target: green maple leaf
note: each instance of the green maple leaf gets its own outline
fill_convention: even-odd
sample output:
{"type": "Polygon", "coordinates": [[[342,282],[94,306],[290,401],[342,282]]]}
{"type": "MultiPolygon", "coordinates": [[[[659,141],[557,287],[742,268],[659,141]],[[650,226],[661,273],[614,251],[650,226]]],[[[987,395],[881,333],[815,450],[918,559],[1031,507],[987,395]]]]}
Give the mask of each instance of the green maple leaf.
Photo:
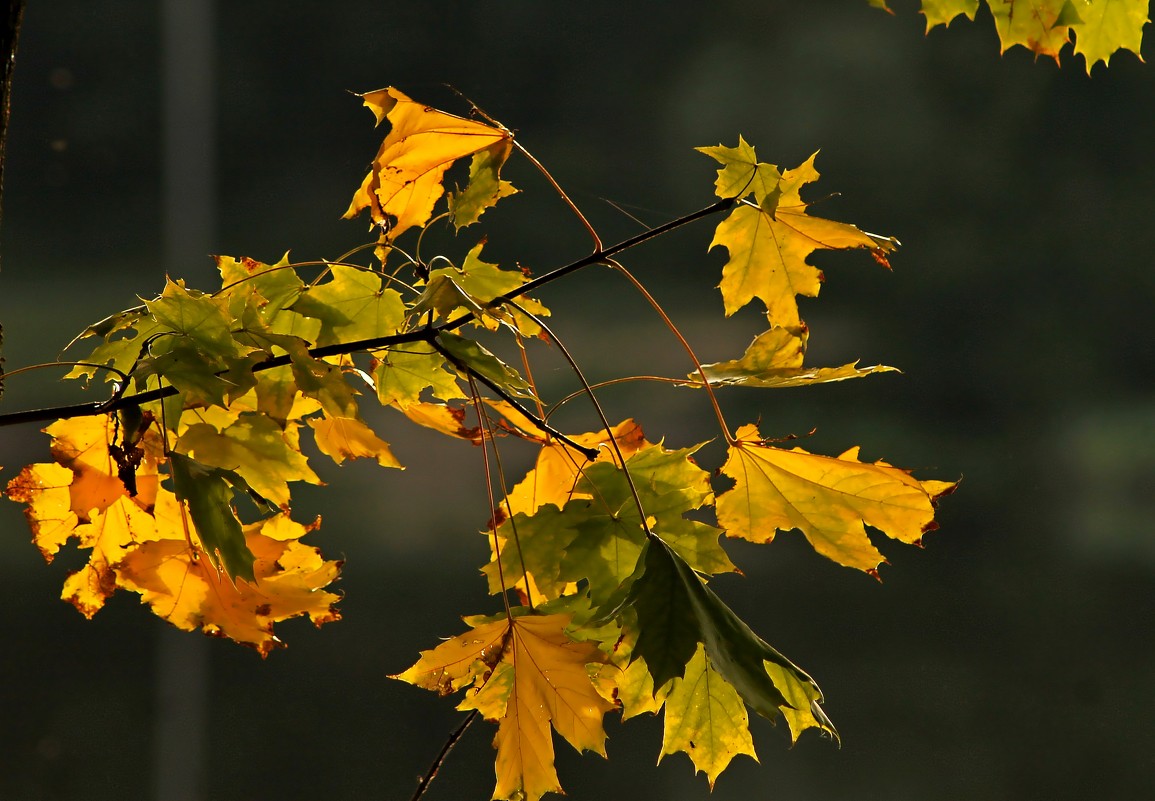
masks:
{"type": "Polygon", "coordinates": [[[631,586],[630,599],[637,615],[638,636],[633,655],[644,658],[654,675],[655,687],[661,687],[666,680],[682,677],[700,642],[712,666],[755,712],[773,721],[780,716],[786,720],[795,741],[804,729],[814,727],[836,736],[835,730],[819,705],[823,696],[812,678],[760,638],[715,595],[681,557],[659,539],[649,540],[644,559],[644,572],[631,586]]]}
{"type": "Polygon", "coordinates": [[[292,306],[292,310],[320,320],[322,325],[317,341],[318,345],[364,340],[392,335],[399,331],[405,320],[405,306],[400,296],[395,290],[383,288],[380,276],[374,272],[339,264],[330,265],[331,280],[305,288],[292,306]]]}
{"type": "Polygon", "coordinates": [[[973,21],[979,5],[979,0],[922,0],[922,12],[925,16],[928,32],[938,24],[947,25],[959,15],[963,15],[968,19],[973,21]]]}
{"type": "Polygon", "coordinates": [[[289,266],[288,253],[272,266],[247,257],[239,259],[223,256],[216,257],[216,263],[222,279],[222,293],[230,296],[241,294],[255,294],[261,297],[260,312],[262,319],[271,324],[274,317],[297,300],[305,285],[294,269],[289,266]]]}
{"type": "Polygon", "coordinates": [[[1143,28],[1148,21],[1148,0],[1086,0],[1077,4],[1080,23],[1072,27],[1076,31],[1075,52],[1084,56],[1088,74],[1097,62],[1102,61],[1105,66],[1109,64],[1110,57],[1118,50],[1125,49],[1140,55],[1143,28]]]}
{"type": "MultiPolygon", "coordinates": [[[[461,267],[446,267],[431,271],[426,291],[414,306],[415,310],[434,309],[446,320],[455,309],[475,314],[474,324],[495,331],[500,323],[512,320],[513,328],[527,336],[538,336],[541,328],[518,309],[508,309],[489,305],[497,298],[517,289],[530,279],[521,271],[502,269],[496,264],[483,261],[480,257],[484,240],[473,247],[466,256],[461,267]]],[[[516,303],[528,312],[539,317],[549,316],[549,310],[538,301],[528,298],[519,298],[516,303]]]]}
{"type": "Polygon", "coordinates": [[[393,349],[378,353],[373,369],[373,376],[378,399],[382,405],[395,405],[402,409],[420,401],[423,390],[430,389],[434,397],[444,401],[465,398],[455,374],[445,368],[445,356],[434,350],[427,352],[393,349]]]}
{"type": "Polygon", "coordinates": [[[510,182],[500,178],[500,171],[511,152],[513,146],[511,140],[502,140],[474,154],[471,161],[468,184],[465,189],[449,195],[449,206],[454,225],[457,230],[476,222],[484,211],[495,204],[501,199],[517,193],[517,189],[510,182]]]}
{"type": "Polygon", "coordinates": [[[160,297],[145,304],[153,318],[166,329],[189,339],[207,356],[225,358],[240,355],[239,347],[232,333],[232,316],[229,312],[227,300],[185,289],[182,283],[170,280],[160,297]]]}
{"type": "Polygon", "coordinates": [[[253,581],[255,557],[247,546],[241,525],[232,509],[235,485],[247,490],[245,483],[235,473],[207,466],[179,453],[169,453],[170,467],[176,498],[187,502],[190,515],[205,551],[216,565],[222,566],[232,576],[253,581]]]}
{"type": "Polygon", "coordinates": [[[320,480],[308,466],[306,459],[299,449],[296,427],[291,425],[283,429],[273,419],[261,414],[243,413],[222,429],[208,422],[193,423],[183,432],[177,442],[176,451],[187,454],[204,465],[235,471],[260,496],[283,508],[287,508],[290,498],[288,482],[297,480],[320,485],[320,480]]]}
{"type": "Polygon", "coordinates": [[[438,342],[450,356],[459,363],[487,379],[509,394],[517,397],[534,398],[531,385],[517,372],[476,341],[443,331],[438,334],[438,342]]]}

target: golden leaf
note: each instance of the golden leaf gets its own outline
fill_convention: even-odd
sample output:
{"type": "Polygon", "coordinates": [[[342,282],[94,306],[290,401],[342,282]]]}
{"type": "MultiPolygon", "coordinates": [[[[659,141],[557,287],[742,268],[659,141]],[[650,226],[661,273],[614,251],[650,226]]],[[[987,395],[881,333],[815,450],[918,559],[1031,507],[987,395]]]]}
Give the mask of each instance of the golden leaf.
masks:
{"type": "MultiPolygon", "coordinates": [[[[506,144],[512,137],[509,132],[443,112],[415,102],[393,87],[361,95],[365,103],[374,113],[378,122],[387,117],[392,127],[380,148],[367,175],[344,216],[350,218],[369,208],[373,222],[386,228],[385,241],[391,241],[410,227],[423,227],[431,217],[434,206],[444,193],[443,180],[445,172],[457,160],[491,148],[492,158],[501,162],[508,153],[506,144]]],[[[495,176],[497,167],[490,167],[495,176]]]]}
{"type": "Polygon", "coordinates": [[[836,458],[812,454],[801,449],[785,450],[766,445],[753,424],[740,427],[722,471],[737,484],[718,498],[717,519],[728,535],[762,543],[771,541],[778,530],[800,529],[817,551],[839,563],[873,573],[884,559],[868,538],[864,526],[869,525],[890,537],[908,543],[919,543],[923,534],[934,527],[934,501],[955,488],[956,482],[919,481],[905,471],[883,462],[864,463],[857,460],[858,448],[852,448],[836,458]]]}

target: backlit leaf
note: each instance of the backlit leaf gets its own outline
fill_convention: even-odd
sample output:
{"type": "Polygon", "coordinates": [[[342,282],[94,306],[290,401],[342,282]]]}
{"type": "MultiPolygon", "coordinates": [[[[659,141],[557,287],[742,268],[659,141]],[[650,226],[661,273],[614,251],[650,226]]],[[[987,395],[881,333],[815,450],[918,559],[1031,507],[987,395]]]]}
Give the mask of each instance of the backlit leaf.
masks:
{"type": "Polygon", "coordinates": [[[331,279],[305,288],[292,306],[292,310],[309,317],[319,319],[323,325],[316,341],[318,345],[355,341],[392,335],[399,330],[404,321],[405,306],[396,290],[383,288],[380,274],[340,264],[329,265],[331,279]]]}
{"type": "Polygon", "coordinates": [[[633,583],[630,596],[637,617],[638,635],[632,656],[644,658],[654,675],[654,686],[660,687],[671,678],[682,677],[700,642],[713,669],[738,692],[743,701],[759,714],[774,722],[780,714],[788,723],[793,741],[808,727],[836,736],[835,730],[821,708],[822,692],[808,675],[754,633],[675,552],[659,539],[651,539],[647,545],[642,576],[633,583]]]}
{"type": "Polygon", "coordinates": [[[254,648],[263,656],[283,644],[272,630],[275,622],[306,614],[317,626],[340,619],[335,607],[340,597],[323,589],[336,579],[341,563],[324,560],[316,549],[299,542],[310,529],[295,523],[287,524],[295,530],[289,536],[282,518],[276,518],[245,527],[245,546],[254,554],[253,581],[230,580],[225,572],[217,570],[204,552],[175,531],[170,531],[170,537],[142,544],[131,551],[119,566],[121,586],[139,593],[157,616],[188,632],[201,627],[205,633],[229,638],[254,648]],[[270,537],[261,533],[265,526],[275,526],[277,535],[270,537]]]}
{"type": "Polygon", "coordinates": [[[220,429],[208,423],[193,423],[181,435],[175,448],[189,455],[202,464],[236,472],[258,495],[285,509],[290,501],[288,482],[297,480],[320,485],[320,480],[311,469],[298,447],[296,429],[292,424],[283,429],[272,420],[262,415],[246,413],[239,416],[234,423],[220,429]]]}
{"type": "MultiPolygon", "coordinates": [[[[702,365],[708,383],[714,386],[741,386],[763,388],[776,388],[805,386],[862,377],[875,373],[892,371],[896,368],[879,365],[861,368],[854,363],[832,368],[804,368],[803,364],[809,330],[804,325],[799,328],[776,326],[757,336],[740,359],[702,365]]],[[[695,371],[688,376],[692,385],[701,386],[701,375],[695,371]]]]}
{"type": "Polygon", "coordinates": [[[607,657],[593,642],[576,642],[564,633],[572,618],[569,614],[536,615],[515,613],[510,619],[476,621],[472,630],[423,653],[417,664],[394,677],[445,695],[473,685],[478,693],[466,699],[458,708],[500,713],[498,733],[495,738],[497,784],[492,798],[537,800],[547,792],[562,792],[555,770],[551,727],[578,751],[592,750],[605,756],[605,734],[601,718],[615,706],[598,693],[586,665],[606,662],[607,657]],[[497,681],[495,688],[489,688],[489,681],[497,681]]]}
{"type": "Polygon", "coordinates": [[[934,528],[934,501],[957,486],[949,482],[915,480],[909,473],[884,462],[864,463],[857,459],[857,447],[835,458],[807,453],[801,449],[785,450],[765,444],[754,425],[741,426],[722,471],[737,484],[717,499],[718,520],[728,535],[756,542],[771,542],[776,531],[798,528],[818,552],[846,566],[874,573],[884,559],[866,536],[865,524],[893,538],[908,543],[919,543],[924,533],[934,528]]]}
{"type": "Polygon", "coordinates": [[[697,772],[706,773],[711,786],[735,756],[745,754],[757,760],[748,723],[748,716],[744,703],[735,689],[712,668],[703,648],[699,646],[686,667],[684,677],[675,679],[665,701],[663,743],[660,757],[682,751],[689,755],[697,772]]]}
{"type": "Polygon", "coordinates": [[[360,419],[354,418],[325,416],[319,419],[311,419],[307,422],[314,430],[315,441],[319,449],[340,465],[346,458],[373,458],[383,467],[401,468],[401,464],[393,454],[388,443],[378,437],[368,425],[360,419]]]}
{"type": "MultiPolygon", "coordinates": [[[[442,183],[445,172],[457,160],[493,148],[491,162],[486,168],[495,178],[503,160],[501,148],[512,138],[507,131],[452,115],[415,102],[396,89],[388,88],[362,95],[366,105],[373,111],[379,124],[386,116],[392,127],[373,161],[371,169],[357,192],[344,216],[351,219],[367,208],[374,223],[386,228],[385,239],[391,241],[409,228],[426,224],[444,191],[442,183]]],[[[475,211],[480,201],[472,199],[470,204],[475,211]]]]}
{"type": "Polygon", "coordinates": [[[378,398],[382,405],[394,405],[402,409],[420,401],[423,391],[429,389],[435,398],[445,401],[466,398],[458,383],[456,374],[446,369],[445,356],[434,350],[421,351],[393,349],[378,353],[372,370],[378,398]]]}
{"type": "Polygon", "coordinates": [[[186,504],[204,550],[215,565],[224,569],[232,577],[253,580],[253,554],[247,548],[241,525],[232,508],[234,485],[229,480],[227,471],[207,467],[179,453],[170,453],[169,458],[175,493],[178,499],[186,504]]]}
{"type": "Polygon", "coordinates": [[[517,372],[476,341],[447,332],[441,332],[438,336],[438,340],[446,352],[457,364],[460,371],[465,372],[466,368],[487,379],[509,394],[517,397],[532,398],[533,394],[531,385],[517,372]]]}
{"type": "Polygon", "coordinates": [[[500,178],[500,170],[510,154],[513,146],[511,140],[507,139],[474,154],[471,163],[468,183],[464,190],[449,195],[449,205],[455,228],[459,230],[463,227],[477,222],[483,212],[502,198],[515,194],[519,191],[509,182],[500,178]]]}
{"type": "Polygon", "coordinates": [[[740,203],[718,227],[710,247],[723,246],[730,252],[720,286],[727,315],[731,315],[757,297],[765,303],[772,324],[795,329],[801,326],[796,295],[815,297],[823,280],[821,272],[806,260],[817,249],[869,248],[879,255],[895,249],[896,240],[866,233],[851,225],[807,215],[808,204],[802,200],[799,191],[820,176],[813,165],[816,154],[797,168],[784,172],[775,190],[751,205],[740,203]]]}

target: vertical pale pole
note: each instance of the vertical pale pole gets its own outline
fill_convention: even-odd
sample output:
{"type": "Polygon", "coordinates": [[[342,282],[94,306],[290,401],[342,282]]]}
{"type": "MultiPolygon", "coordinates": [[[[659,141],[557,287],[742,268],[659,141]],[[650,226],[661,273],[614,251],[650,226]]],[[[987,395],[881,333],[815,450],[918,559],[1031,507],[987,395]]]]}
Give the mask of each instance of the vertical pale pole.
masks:
{"type": "MultiPolygon", "coordinates": [[[[163,270],[174,276],[193,276],[205,270],[213,248],[216,205],[214,46],[214,0],[161,0],[162,188],[163,270]]],[[[208,696],[208,638],[166,627],[159,636],[156,669],[156,727],[154,735],[154,798],[158,801],[205,801],[207,794],[205,785],[208,696]]]]}

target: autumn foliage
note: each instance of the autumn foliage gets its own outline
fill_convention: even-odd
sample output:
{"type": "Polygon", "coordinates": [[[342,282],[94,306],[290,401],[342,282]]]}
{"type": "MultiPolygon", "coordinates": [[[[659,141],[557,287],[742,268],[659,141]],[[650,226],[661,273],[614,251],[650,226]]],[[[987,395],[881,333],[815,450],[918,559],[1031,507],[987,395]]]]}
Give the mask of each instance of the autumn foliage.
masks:
{"type": "Polygon", "coordinates": [[[818,250],[862,250],[887,269],[899,242],[814,214],[804,195],[819,176],[813,156],[792,169],[761,162],[746,140],[699,149],[718,165],[711,206],[608,247],[548,173],[543,173],[593,239],[593,254],[539,275],[484,260],[485,235],[469,233],[491,206],[517,192],[500,171],[519,152],[540,168],[509,130],[478,112],[467,118],[428,108],[390,87],[362,98],[388,132],[345,216],[367,215],[374,238],[340,259],[315,264],[219,257],[220,286],[203,292],[171,279],[158,296],[92,325],[73,344],[71,379],[109,383],[110,398],[49,426],[52,461],[26,467],[8,486],[8,497],[25,505],[34,541],[49,562],[70,541],[89,554],[87,564],[66,579],[62,597],[90,618],[118,590],[137,594],[153,613],[178,627],[233,639],[266,655],[279,644],[274,624],[301,615],[319,625],[337,620],[335,582],[340,566],[304,541],[318,526],[291,518],[292,487],[319,481],[303,445],[338,463],[358,458],[400,468],[379,426],[368,423],[361,407],[374,402],[401,419],[483,449],[487,468],[490,559],[481,572],[501,611],[476,617],[394,678],[455,698],[458,707],[496,723],[496,799],[537,798],[562,789],[554,768],[554,732],[576,749],[606,754],[605,714],[664,716],[661,756],[684,751],[711,783],[738,755],[756,756],[747,711],[784,724],[792,741],[809,728],[837,737],[815,680],[746,625],[711,588],[710,576],[737,570],[722,544],[730,537],[769,544],[779,531],[799,530],[820,555],[873,576],[885,559],[866,534],[868,527],[903,543],[917,543],[934,525],[934,502],[955,487],[950,481],[923,480],[882,461],[863,461],[854,446],[837,456],[819,455],[769,439],[753,421],[731,429],[718,394],[733,387],[785,388],[848,380],[892,369],[882,366],[811,366],[804,361],[809,334],[796,298],[817,296],[824,278],[809,259],[818,250]],[[702,365],[663,308],[653,307],[687,355],[687,371],[661,379],[699,394],[715,417],[728,454],[714,472],[696,461],[703,442],[675,447],[645,433],[640,421],[605,419],[594,387],[552,329],[539,290],[577,270],[597,265],[615,270],[653,301],[618,257],[661,232],[713,215],[722,216],[707,247],[725,251],[719,287],[726,315],[756,303],[767,329],[731,360],[702,365]],[[578,392],[569,401],[588,403],[592,423],[583,431],[557,431],[534,376],[533,361],[549,350],[571,363],[578,392]],[[506,482],[497,448],[535,447],[536,463],[523,479],[506,482]],[[422,235],[447,224],[457,236],[429,237],[445,250],[429,258],[422,235]]]}
{"type": "MultiPolygon", "coordinates": [[[[1057,64],[1065,47],[1072,42],[1074,53],[1083,56],[1088,75],[1096,63],[1108,65],[1112,55],[1122,48],[1140,54],[1143,27],[1148,21],[1149,0],[982,0],[993,19],[1003,53],[1014,46],[1022,46],[1038,55],[1053,58],[1057,64]]],[[[946,26],[960,16],[973,21],[980,6],[980,0],[921,0],[921,13],[925,16],[928,33],[939,25],[946,26]]],[[[872,5],[890,11],[886,0],[868,0],[872,5]]]]}

